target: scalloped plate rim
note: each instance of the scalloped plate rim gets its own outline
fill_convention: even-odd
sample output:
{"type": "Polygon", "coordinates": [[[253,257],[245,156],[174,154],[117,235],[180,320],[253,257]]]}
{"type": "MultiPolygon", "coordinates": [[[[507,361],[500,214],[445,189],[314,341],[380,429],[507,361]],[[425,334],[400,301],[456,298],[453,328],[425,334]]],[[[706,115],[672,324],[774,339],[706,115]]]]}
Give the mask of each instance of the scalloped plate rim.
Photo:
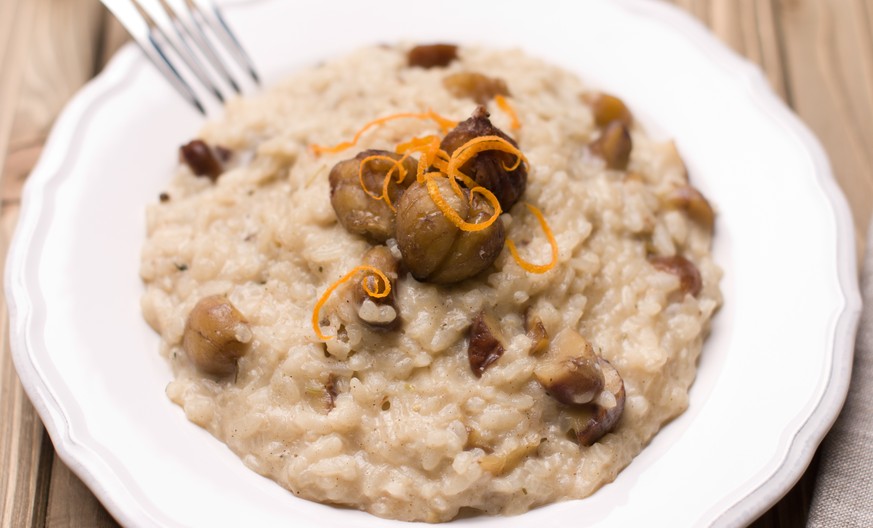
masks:
{"type": "MultiPolygon", "coordinates": [[[[776,469],[750,493],[727,508],[711,512],[712,526],[738,526],[750,522],[772,505],[800,478],[818,446],[838,415],[848,391],[854,342],[861,306],[857,277],[853,227],[845,198],[835,180],[821,144],[775,94],[758,68],[717,41],[700,22],[671,5],[640,0],[614,0],[622,7],[669,19],[679,33],[707,49],[717,61],[719,67],[733,70],[744,77],[748,91],[771,115],[795,133],[804,145],[816,169],[817,183],[830,205],[837,232],[838,279],[844,301],[842,308],[830,324],[833,358],[828,384],[818,404],[795,433],[776,469]],[[789,459],[803,464],[787,464],[789,459]]],[[[21,214],[8,253],[5,281],[9,310],[12,358],[23,386],[43,421],[59,456],[89,487],[118,521],[126,525],[160,525],[165,521],[113,485],[117,480],[112,465],[91,449],[71,438],[69,418],[32,361],[33,300],[23,284],[28,271],[21,266],[43,214],[41,206],[52,187],[63,181],[63,169],[57,166],[75,153],[70,146],[76,130],[102,98],[123,87],[124,79],[148,63],[129,42],[99,75],[81,90],[64,109],[51,132],[41,159],[26,182],[22,197],[21,214]]],[[[248,6],[263,3],[267,0],[238,0],[230,4],[248,6]]]]}

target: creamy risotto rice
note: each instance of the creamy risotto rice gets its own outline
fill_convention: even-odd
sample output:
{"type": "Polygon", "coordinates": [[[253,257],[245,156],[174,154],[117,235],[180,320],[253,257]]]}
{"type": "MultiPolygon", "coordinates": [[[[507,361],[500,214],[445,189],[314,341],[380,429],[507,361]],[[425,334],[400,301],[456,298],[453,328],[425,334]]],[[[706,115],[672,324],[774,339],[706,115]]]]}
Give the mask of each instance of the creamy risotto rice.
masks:
{"type": "MultiPolygon", "coordinates": [[[[197,176],[183,163],[158,202],[147,210],[148,237],[142,252],[143,314],[161,337],[161,349],[175,375],[165,392],[193,421],[227,444],[251,469],[274,480],[301,498],[358,508],[386,518],[435,522],[453,519],[462,508],[496,514],[519,514],[541,504],[587,496],[616,477],[665,422],[684,411],[709,320],[721,302],[718,284],[721,273],[711,257],[711,208],[692,187],[673,143],[650,140],[636,123],[628,126],[632,148],[625,168],[612,167],[603,150],[608,128],[596,121],[596,95],[572,74],[516,51],[462,48],[446,66],[422,67],[408,65],[408,46],[366,48],[299,73],[264,94],[230,102],[222,119],[207,124],[199,136],[221,166],[215,178],[197,176]],[[316,303],[331,285],[355,267],[374,244],[340,224],[331,202],[329,174],[334,166],[366,149],[389,150],[414,137],[446,133],[431,119],[398,119],[367,129],[355,146],[338,152],[315,152],[313,145],[334,145],[351,140],[366,123],[389,114],[434,112],[458,122],[469,118],[478,104],[470,97],[446,88],[445,77],[471,71],[505,83],[505,109],[489,94],[482,97],[493,125],[516,140],[528,163],[524,196],[497,219],[526,262],[549,263],[551,244],[527,203],[541,210],[557,245],[557,262],[544,274],[526,271],[504,246],[490,266],[470,279],[448,284],[419,282],[401,265],[392,291],[393,307],[354,295],[363,274],[336,287],[316,315],[317,329],[330,339],[322,340],[311,323],[316,303]],[[580,437],[580,416],[615,408],[617,394],[598,387],[583,405],[561,403],[539,368],[552,356],[561,332],[580,348],[588,344],[598,370],[612,366],[623,384],[623,413],[610,431],[589,445],[580,437]],[[189,315],[204,298],[228,308],[205,314],[231,323],[229,340],[237,346],[210,369],[190,349],[199,346],[189,315]],[[471,325],[484,313],[503,353],[475,372],[470,355],[471,325]],[[367,309],[392,322],[387,328],[365,322],[367,309]]],[[[386,247],[394,257],[400,252],[392,237],[386,247]]]]}

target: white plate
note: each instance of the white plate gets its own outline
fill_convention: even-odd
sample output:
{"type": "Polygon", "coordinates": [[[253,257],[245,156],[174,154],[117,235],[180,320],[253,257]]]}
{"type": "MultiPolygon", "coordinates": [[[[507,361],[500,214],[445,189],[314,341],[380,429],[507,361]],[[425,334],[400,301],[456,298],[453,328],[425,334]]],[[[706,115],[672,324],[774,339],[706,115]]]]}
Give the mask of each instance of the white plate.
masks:
{"type": "MultiPolygon", "coordinates": [[[[227,5],[225,12],[268,82],[301,67],[369,42],[438,40],[518,47],[569,68],[593,84],[622,96],[647,125],[676,140],[697,185],[719,209],[715,254],[724,269],[724,303],[705,346],[688,411],[666,427],[618,478],[588,499],[551,505],[517,517],[462,519],[454,525],[501,526],[554,526],[562,520],[576,526],[642,526],[667,517],[674,526],[736,526],[749,522],[779,499],[798,479],[837,414],[846,394],[860,300],[856,276],[853,230],[846,203],[835,183],[820,145],[768,88],[759,71],[727,50],[691,18],[660,2],[624,1],[547,2],[508,1],[492,3],[455,0],[413,13],[408,2],[289,2],[264,0],[227,5]]],[[[154,201],[174,169],[176,148],[196,133],[202,120],[176,96],[135,48],[128,47],[65,109],[25,190],[19,226],[9,254],[6,279],[14,360],[22,381],[62,457],[122,523],[132,526],[402,526],[358,512],[302,501],[250,471],[222,444],[193,424],[163,394],[171,372],[158,353],[157,337],[140,318],[138,264],[144,232],[144,205],[154,201]]]]}

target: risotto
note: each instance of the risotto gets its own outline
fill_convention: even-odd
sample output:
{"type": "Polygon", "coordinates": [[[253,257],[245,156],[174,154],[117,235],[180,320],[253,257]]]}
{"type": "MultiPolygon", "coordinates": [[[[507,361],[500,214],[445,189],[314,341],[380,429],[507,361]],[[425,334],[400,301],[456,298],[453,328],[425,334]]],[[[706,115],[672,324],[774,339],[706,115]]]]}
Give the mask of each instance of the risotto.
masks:
{"type": "Polygon", "coordinates": [[[190,418],[225,443],[250,467],[303,498],[360,509],[385,518],[442,522],[471,511],[512,515],[552,502],[586,497],[616,477],[665,422],[683,412],[711,317],[720,304],[720,271],[710,254],[714,210],[692,184],[673,143],[649,139],[620,99],[590,90],[574,75],[519,52],[444,46],[374,46],[302,71],[262,95],[230,102],[222,119],[206,124],[198,139],[181,148],[180,167],[147,215],[147,238],[142,252],[143,314],[161,337],[161,350],[175,375],[165,392],[190,418]]]}

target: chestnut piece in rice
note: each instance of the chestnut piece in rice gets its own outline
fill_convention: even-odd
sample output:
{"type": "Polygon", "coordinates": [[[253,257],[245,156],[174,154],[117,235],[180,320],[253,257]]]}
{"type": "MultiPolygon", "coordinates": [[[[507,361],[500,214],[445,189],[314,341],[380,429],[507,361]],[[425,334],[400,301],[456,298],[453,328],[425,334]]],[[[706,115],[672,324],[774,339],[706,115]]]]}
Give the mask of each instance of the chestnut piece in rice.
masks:
{"type": "Polygon", "coordinates": [[[443,79],[443,84],[446,89],[456,97],[461,98],[469,98],[481,105],[486,104],[498,95],[505,96],[509,96],[509,90],[506,82],[502,79],[489,77],[485,75],[475,72],[460,72],[455,74],[450,75],[443,79]]]}
{"type": "Polygon", "coordinates": [[[220,146],[211,146],[202,140],[196,139],[180,147],[179,152],[179,160],[187,166],[197,176],[207,177],[214,183],[225,170],[225,165],[229,160],[232,154],[230,150],[220,146]]]}
{"type": "Polygon", "coordinates": [[[438,67],[445,67],[457,59],[457,45],[437,43],[437,44],[418,45],[409,50],[407,54],[407,64],[411,67],[419,67],[427,69],[438,67]]]}
{"type": "Polygon", "coordinates": [[[220,377],[230,375],[236,371],[238,359],[246,354],[252,337],[252,333],[245,318],[227,298],[219,295],[202,298],[189,313],[184,330],[182,346],[193,364],[201,371],[211,376],[220,377]]]}
{"type": "MultiPolygon", "coordinates": [[[[396,284],[399,273],[399,261],[394,257],[389,248],[383,245],[371,247],[362,257],[362,264],[382,271],[390,281],[389,293],[384,297],[374,297],[369,295],[364,288],[364,283],[357,283],[354,292],[354,297],[358,310],[358,317],[371,328],[379,330],[395,330],[399,328],[401,321],[397,312],[396,299],[396,284]]],[[[367,288],[371,291],[379,291],[379,280],[375,275],[370,275],[365,279],[367,288]]]]}

